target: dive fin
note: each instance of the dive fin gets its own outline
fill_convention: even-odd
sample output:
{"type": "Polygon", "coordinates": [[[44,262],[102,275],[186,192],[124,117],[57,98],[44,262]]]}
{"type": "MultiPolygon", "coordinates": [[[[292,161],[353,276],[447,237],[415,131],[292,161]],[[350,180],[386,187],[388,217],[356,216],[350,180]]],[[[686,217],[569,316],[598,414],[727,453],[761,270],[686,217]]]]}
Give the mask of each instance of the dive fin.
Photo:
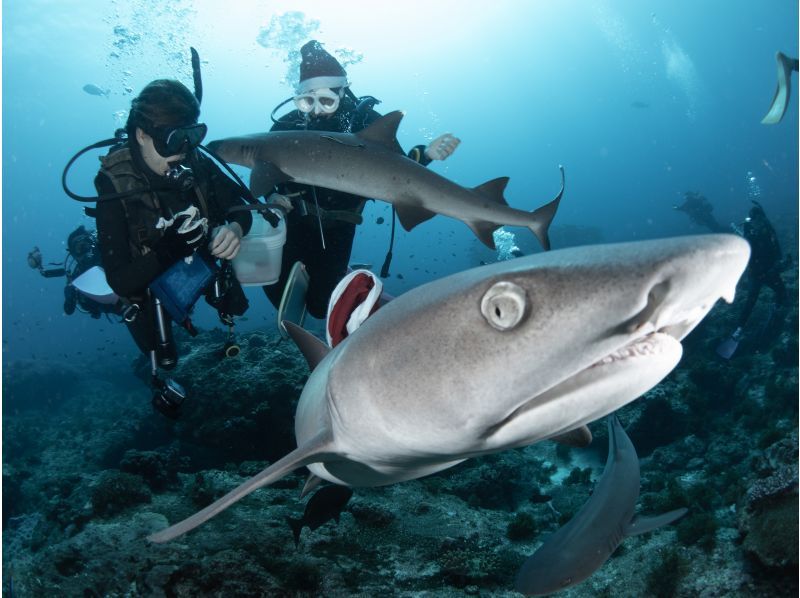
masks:
{"type": "Polygon", "coordinates": [[[588,427],[584,425],[559,435],[552,437],[551,440],[563,445],[575,448],[583,448],[589,445],[592,441],[592,434],[588,427]]]}
{"type": "Polygon", "coordinates": [[[415,226],[432,218],[437,213],[418,206],[400,205],[395,204],[395,209],[401,224],[406,231],[412,230],[415,226]]]}
{"type": "Polygon", "coordinates": [[[313,371],[319,363],[331,350],[328,345],[303,328],[285,319],[282,324],[303,355],[306,359],[310,368],[313,371]]]}
{"type": "Polygon", "coordinates": [[[528,228],[532,231],[546,251],[550,249],[550,243],[548,233],[549,227],[555,215],[564,192],[565,184],[565,175],[563,166],[559,165],[561,176],[561,189],[555,198],[548,203],[532,212],[532,221],[528,228]]]}
{"type": "Polygon", "coordinates": [[[782,120],[788,107],[791,94],[791,71],[798,71],[798,59],[794,59],[787,56],[781,52],[777,52],[776,57],[778,64],[778,80],[776,90],[769,111],[762,120],[760,124],[777,124],[782,120]]]}
{"type": "Polygon", "coordinates": [[[719,356],[726,360],[731,359],[738,348],[739,341],[733,338],[734,337],[730,337],[723,341],[717,346],[716,351],[719,356]]]}
{"type": "Polygon", "coordinates": [[[250,189],[255,197],[267,196],[271,194],[275,185],[281,183],[293,180],[271,162],[256,161],[250,175],[250,189]]]}
{"type": "Polygon", "coordinates": [[[364,140],[369,141],[382,146],[390,151],[397,153],[404,154],[402,148],[397,140],[397,131],[400,123],[404,115],[403,111],[393,111],[383,116],[371,124],[366,128],[356,133],[356,136],[364,140]]]}
{"type": "Polygon", "coordinates": [[[500,178],[493,179],[473,188],[473,191],[477,193],[482,197],[490,201],[503,205],[508,205],[503,194],[509,180],[509,177],[498,177],[500,178]]]}
{"type": "Polygon", "coordinates": [[[164,543],[188,532],[202,524],[244,497],[256,490],[274,482],[295,470],[311,463],[320,462],[333,455],[329,452],[332,441],[330,431],[326,429],[321,432],[308,443],[296,449],[208,506],[180,522],[147,537],[149,541],[157,543],[164,543]]]}
{"type": "Polygon", "coordinates": [[[293,265],[284,287],[277,315],[278,329],[283,338],[290,338],[283,322],[288,321],[302,327],[306,313],[306,296],[310,278],[303,262],[297,261],[293,265]]]}
{"type": "Polygon", "coordinates": [[[628,536],[640,535],[654,530],[662,526],[670,524],[682,517],[688,512],[688,508],[682,508],[654,517],[647,517],[635,516],[625,529],[625,535],[628,536]]]}

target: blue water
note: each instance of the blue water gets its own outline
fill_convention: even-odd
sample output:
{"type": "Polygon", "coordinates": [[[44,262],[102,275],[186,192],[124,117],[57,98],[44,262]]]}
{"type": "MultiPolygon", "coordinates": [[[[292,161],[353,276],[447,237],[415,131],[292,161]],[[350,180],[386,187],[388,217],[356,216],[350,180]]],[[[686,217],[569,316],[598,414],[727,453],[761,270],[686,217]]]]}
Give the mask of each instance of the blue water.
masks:
{"type": "MultiPolygon", "coordinates": [[[[272,107],[291,95],[298,46],[316,37],[345,61],[355,94],[372,94],[384,101],[377,109],[406,111],[398,139],[407,148],[449,130],[464,140],[450,160],[430,167],[466,187],[500,176],[512,177],[505,196],[513,207],[533,209],[558,192],[558,164],[566,168],[567,189],[554,226],[590,226],[608,242],[704,232],[671,207],[690,189],[708,196],[720,222],[741,222],[755,188],[786,249],[797,253],[798,108],[795,94],[784,121],[775,127],[760,124],[775,91],[777,50],[797,56],[798,4],[787,1],[706,0],[702,2],[588,1],[537,2],[496,0],[490,4],[460,1],[374,3],[237,1],[224,8],[220,2],[66,1],[3,2],[3,363],[22,358],[79,361],[105,350],[130,359],[137,353],[123,326],[78,314],[62,316],[63,279],[44,279],[26,265],[26,253],[37,244],[48,262],[64,259],[66,236],[79,224],[93,225],[76,202],[65,197],[59,182],[64,164],[79,148],[108,137],[123,122],[132,97],[151,79],[175,76],[191,86],[189,45],[196,47],[202,56],[205,95],[202,108],[210,139],[267,130],[272,107]],[[91,95],[82,89],[88,83],[110,91],[108,97],[91,95]]],[[[388,291],[396,295],[424,281],[496,258],[480,247],[464,224],[440,216],[407,234],[399,228],[388,291]]],[[[387,203],[370,205],[352,256],[354,262],[382,263],[389,236],[387,203]]],[[[256,289],[242,330],[274,326],[274,310],[256,289]]],[[[90,194],[98,163],[93,155],[82,157],[70,174],[70,185],[81,194],[90,194]]],[[[215,314],[200,305],[196,320],[202,326],[215,326],[215,314]]]]}

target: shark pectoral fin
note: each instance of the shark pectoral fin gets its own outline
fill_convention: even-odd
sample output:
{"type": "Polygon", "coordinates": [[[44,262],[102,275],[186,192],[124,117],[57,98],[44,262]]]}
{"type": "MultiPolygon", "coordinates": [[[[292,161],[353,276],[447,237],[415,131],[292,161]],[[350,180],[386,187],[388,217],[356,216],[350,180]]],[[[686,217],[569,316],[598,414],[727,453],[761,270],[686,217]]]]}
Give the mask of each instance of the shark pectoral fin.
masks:
{"type": "Polygon", "coordinates": [[[559,435],[550,439],[556,442],[570,447],[579,448],[583,448],[589,445],[592,441],[592,435],[588,427],[584,425],[559,435]]]}
{"type": "Polygon", "coordinates": [[[355,134],[363,140],[372,142],[381,146],[395,153],[404,154],[402,148],[397,140],[397,131],[400,123],[404,115],[403,111],[393,111],[383,116],[371,124],[366,128],[355,134]]]}
{"type": "Polygon", "coordinates": [[[681,508],[658,516],[650,517],[635,516],[633,520],[628,525],[625,531],[625,536],[631,536],[643,534],[654,530],[662,526],[670,524],[682,517],[688,512],[688,508],[681,508]]]}
{"type": "Polygon", "coordinates": [[[409,231],[419,224],[428,220],[437,214],[437,213],[415,205],[399,205],[395,204],[395,209],[401,224],[406,231],[409,231]]]}
{"type": "Polygon", "coordinates": [[[531,223],[528,227],[534,234],[540,242],[544,250],[550,250],[550,243],[548,233],[549,227],[555,215],[564,192],[565,186],[565,175],[563,166],[559,165],[561,176],[561,188],[558,194],[553,200],[537,209],[532,212],[532,219],[531,223]]]}
{"type": "Polygon", "coordinates": [[[250,189],[255,197],[267,196],[273,192],[274,186],[280,183],[291,181],[292,179],[272,163],[261,161],[256,161],[250,175],[250,189]]]}
{"type": "Polygon", "coordinates": [[[335,456],[330,449],[332,443],[330,432],[327,428],[321,432],[309,442],[291,452],[287,455],[231,491],[224,496],[195,514],[174,525],[147,537],[149,541],[157,543],[164,543],[184,534],[202,524],[244,497],[261,487],[271,484],[294,470],[309,464],[322,461],[327,457],[335,456]]]}
{"type": "Polygon", "coordinates": [[[300,496],[301,499],[316,488],[321,484],[323,480],[319,477],[312,473],[310,473],[305,483],[300,496]]]}
{"type": "Polygon", "coordinates": [[[303,328],[285,319],[282,323],[290,336],[306,359],[312,372],[323,358],[331,351],[330,347],[318,338],[303,328]]]}
{"type": "Polygon", "coordinates": [[[501,225],[485,221],[474,221],[472,222],[466,222],[466,223],[474,233],[478,239],[490,249],[495,250],[496,248],[494,241],[493,232],[498,229],[501,225]]]}
{"type": "Polygon", "coordinates": [[[798,71],[798,60],[790,58],[781,52],[777,52],[776,57],[778,64],[778,80],[775,93],[770,107],[768,112],[762,120],[760,124],[777,124],[782,120],[788,107],[791,94],[791,71],[798,71]]]}
{"type": "Polygon", "coordinates": [[[500,178],[493,179],[473,188],[473,191],[480,195],[482,197],[495,203],[503,205],[508,205],[503,194],[509,180],[509,177],[498,177],[500,178]]]}

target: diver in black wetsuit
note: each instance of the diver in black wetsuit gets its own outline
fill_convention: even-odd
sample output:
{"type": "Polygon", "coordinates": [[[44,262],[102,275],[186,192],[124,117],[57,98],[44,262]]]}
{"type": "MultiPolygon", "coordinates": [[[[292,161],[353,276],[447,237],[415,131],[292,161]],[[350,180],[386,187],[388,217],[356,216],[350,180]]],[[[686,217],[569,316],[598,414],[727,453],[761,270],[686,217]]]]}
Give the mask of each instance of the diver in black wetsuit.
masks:
{"type": "MultiPolygon", "coordinates": [[[[241,237],[249,231],[253,219],[248,211],[228,212],[229,208],[244,205],[241,189],[212,162],[197,150],[206,132],[206,125],[198,122],[200,111],[199,100],[182,83],[172,80],[156,80],[147,85],[132,102],[127,124],[127,141],[114,146],[101,160],[101,167],[94,181],[100,198],[96,210],[97,228],[102,263],[109,286],[133,308],[125,319],[132,337],[141,351],[164,369],[174,369],[178,358],[172,335],[172,320],[151,297],[149,286],[164,273],[186,262],[186,257],[205,262],[211,270],[219,260],[221,272],[229,272],[227,265],[239,251],[241,237]]],[[[226,291],[212,297],[210,287],[205,287],[206,299],[220,312],[220,318],[243,314],[248,307],[247,300],[238,282],[231,276],[225,276],[226,291]]],[[[168,417],[177,418],[183,397],[172,401],[154,370],[154,407],[168,417]]],[[[192,332],[190,323],[184,325],[192,332]]]]}
{"type": "MultiPolygon", "coordinates": [[[[292,266],[299,260],[306,266],[309,278],[306,306],[309,313],[316,318],[325,318],[331,293],[338,282],[346,275],[357,224],[362,222],[361,213],[367,198],[333,190],[294,183],[278,185],[270,200],[290,210],[287,216],[287,239],[283,251],[281,274],[277,283],[263,287],[268,299],[278,309],[292,266]]],[[[357,133],[382,116],[372,108],[379,101],[372,97],[357,98],[350,89],[345,70],[317,41],[310,41],[301,48],[300,80],[296,96],[292,98],[297,109],[274,121],[271,131],[308,130],[357,133]]],[[[428,144],[415,146],[407,156],[425,166],[433,160],[445,160],[455,149],[461,140],[445,133],[428,144]]]]}
{"type": "Polygon", "coordinates": [[[751,256],[748,265],[746,282],[747,288],[745,301],[739,316],[738,327],[733,336],[740,336],[749,319],[763,286],[769,287],[773,292],[773,306],[768,320],[763,327],[768,329],[787,302],[787,293],[780,275],[786,266],[775,230],[767,218],[762,206],[754,201],[754,205],[749,212],[749,216],[742,225],[743,236],[751,245],[751,256]]]}
{"type": "Polygon", "coordinates": [[[706,197],[690,190],[684,193],[684,202],[680,205],[673,206],[673,209],[685,212],[693,222],[708,229],[715,233],[727,231],[724,227],[717,222],[713,215],[713,206],[706,197]]]}
{"type": "Polygon", "coordinates": [[[93,319],[99,319],[102,314],[119,314],[122,306],[118,303],[101,303],[78,291],[71,283],[76,279],[91,268],[100,264],[100,257],[97,248],[96,235],[88,231],[81,225],[69,234],[67,241],[67,255],[63,263],[55,264],[60,267],[46,269],[43,265],[41,252],[38,247],[34,247],[28,255],[28,263],[31,268],[37,269],[42,276],[46,278],[66,277],[67,284],[64,289],[64,313],[70,315],[74,313],[76,309],[89,314],[93,319]]]}

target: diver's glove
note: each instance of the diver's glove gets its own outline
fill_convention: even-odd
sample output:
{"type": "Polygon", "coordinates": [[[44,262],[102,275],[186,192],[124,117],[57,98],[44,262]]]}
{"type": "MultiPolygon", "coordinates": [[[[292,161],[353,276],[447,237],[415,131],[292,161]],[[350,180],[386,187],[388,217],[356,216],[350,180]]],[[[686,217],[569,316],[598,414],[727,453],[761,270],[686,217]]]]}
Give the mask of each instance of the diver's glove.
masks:
{"type": "Polygon", "coordinates": [[[159,240],[154,249],[160,263],[165,267],[169,267],[180,259],[190,257],[195,250],[201,246],[206,236],[204,232],[199,232],[193,229],[186,232],[181,232],[179,226],[171,226],[166,229],[163,237],[159,240]]]}
{"type": "Polygon", "coordinates": [[[445,133],[431,141],[424,152],[427,158],[431,160],[443,160],[450,156],[460,144],[461,140],[450,133],[445,133]]]}
{"type": "Polygon", "coordinates": [[[231,260],[237,255],[241,245],[242,231],[241,227],[238,223],[234,222],[233,223],[222,225],[215,228],[212,233],[212,240],[209,244],[209,250],[213,256],[222,259],[231,260]]]}
{"type": "Polygon", "coordinates": [[[185,210],[175,215],[173,219],[167,220],[162,217],[156,225],[156,228],[164,229],[164,235],[154,248],[160,263],[165,267],[170,266],[181,258],[186,258],[192,255],[194,251],[203,244],[207,236],[208,224],[207,218],[199,216],[199,211],[195,206],[191,206],[185,210]]]}

